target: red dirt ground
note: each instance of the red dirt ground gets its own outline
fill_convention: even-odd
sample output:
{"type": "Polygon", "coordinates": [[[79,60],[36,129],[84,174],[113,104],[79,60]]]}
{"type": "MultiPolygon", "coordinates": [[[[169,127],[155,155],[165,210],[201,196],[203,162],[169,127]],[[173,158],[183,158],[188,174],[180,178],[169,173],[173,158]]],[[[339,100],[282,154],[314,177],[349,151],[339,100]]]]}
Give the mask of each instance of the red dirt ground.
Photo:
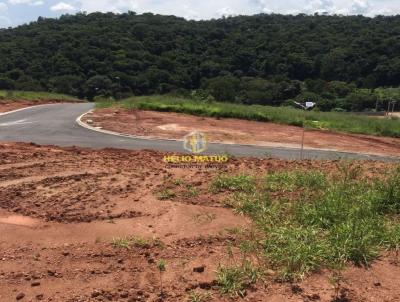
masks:
{"type": "MultiPolygon", "coordinates": [[[[233,119],[220,119],[165,112],[142,111],[138,110],[132,111],[120,109],[99,109],[84,117],[84,121],[93,126],[117,132],[143,136],[152,136],[164,138],[182,139],[183,136],[195,130],[205,133],[210,141],[217,142],[289,147],[298,148],[301,141],[302,128],[297,127],[270,123],[233,119]]],[[[379,137],[364,135],[356,135],[314,130],[307,130],[305,136],[305,148],[311,148],[326,149],[379,155],[400,156],[400,138],[379,137]]]]}
{"type": "MultiPolygon", "coordinates": [[[[210,298],[204,301],[232,301],[218,292],[215,272],[219,264],[229,264],[233,261],[228,256],[228,247],[233,247],[236,254],[237,235],[228,230],[236,227],[249,228],[250,220],[237,215],[223,205],[224,194],[211,194],[208,188],[213,177],[222,172],[232,173],[247,172],[258,174],[281,169],[317,169],[329,172],[338,170],[338,161],[288,161],[272,159],[235,159],[215,170],[197,169],[170,169],[161,161],[164,154],[152,151],[100,150],[65,148],[19,143],[0,143],[0,301],[61,301],[159,301],[182,302],[188,300],[190,290],[210,293],[210,298]],[[137,244],[129,249],[112,247],[112,239],[127,236],[149,239],[147,244],[137,244]],[[167,269],[163,276],[165,298],[160,300],[160,282],[156,264],[159,259],[166,259],[167,269]],[[158,198],[168,187],[176,194],[165,199],[158,198]],[[198,194],[189,194],[184,185],[196,188],[198,194]],[[204,272],[193,272],[197,267],[204,267],[204,272]]],[[[400,301],[400,270],[395,255],[384,255],[368,269],[349,267],[344,273],[343,290],[350,301],[400,301]]],[[[248,291],[243,301],[295,302],[300,301],[331,301],[334,291],[329,281],[329,271],[313,275],[296,284],[261,281],[248,291]]],[[[362,162],[363,172],[371,177],[386,170],[391,164],[372,162],[362,162]]]]}
{"type": "MultiPolygon", "coordinates": [[[[15,101],[15,100],[10,101],[8,100],[0,100],[0,113],[11,111],[24,108],[27,107],[36,105],[49,104],[66,102],[68,101],[52,100],[36,100],[32,101],[22,100],[15,101]]],[[[75,102],[77,101],[72,101],[75,102]]]]}

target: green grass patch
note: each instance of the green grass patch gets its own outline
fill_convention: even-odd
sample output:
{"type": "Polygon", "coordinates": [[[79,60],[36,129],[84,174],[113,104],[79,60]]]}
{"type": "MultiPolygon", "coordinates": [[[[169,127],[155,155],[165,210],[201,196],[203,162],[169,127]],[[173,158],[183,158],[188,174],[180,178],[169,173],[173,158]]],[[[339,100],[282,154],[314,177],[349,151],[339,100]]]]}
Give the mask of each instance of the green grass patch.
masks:
{"type": "Polygon", "coordinates": [[[0,101],[3,100],[11,101],[24,100],[32,101],[47,100],[72,101],[80,101],[75,97],[71,96],[62,94],[46,92],[26,91],[10,91],[0,90],[0,101]]]}
{"type": "Polygon", "coordinates": [[[129,238],[123,238],[117,237],[119,238],[114,238],[112,241],[112,245],[115,249],[116,248],[130,249],[130,248],[132,244],[132,240],[129,238]]]}
{"type": "Polygon", "coordinates": [[[197,188],[190,184],[187,184],[186,187],[186,191],[184,192],[184,196],[188,197],[189,198],[197,197],[199,194],[199,192],[197,188]]]}
{"type": "Polygon", "coordinates": [[[283,280],[292,280],[299,279],[322,268],[341,269],[347,264],[368,265],[377,258],[382,250],[400,250],[400,166],[378,179],[370,180],[363,178],[358,169],[348,167],[340,170],[337,175],[325,176],[321,171],[288,171],[271,173],[256,179],[252,176],[240,175],[240,179],[252,179],[252,186],[229,185],[232,183],[236,184],[237,176],[225,176],[223,183],[218,176],[211,185],[211,189],[217,184],[224,184],[217,186],[230,191],[226,202],[237,212],[251,217],[257,232],[257,237],[252,239],[257,248],[252,249],[261,254],[266,266],[277,272],[277,277],[283,280]]]}
{"type": "Polygon", "coordinates": [[[255,184],[253,176],[246,175],[242,174],[231,176],[232,175],[221,174],[214,180],[211,187],[211,191],[215,193],[227,190],[234,191],[249,191],[253,190],[255,184]]]}
{"type": "Polygon", "coordinates": [[[112,246],[115,248],[130,249],[133,247],[148,249],[154,247],[163,247],[164,243],[158,238],[145,238],[137,236],[130,236],[128,237],[121,237],[113,238],[112,242],[112,246]]]}
{"type": "Polygon", "coordinates": [[[400,119],[396,118],[388,119],[356,115],[349,113],[308,111],[307,112],[289,107],[276,107],[256,105],[248,105],[229,103],[199,101],[169,96],[149,96],[133,97],[119,102],[115,102],[111,100],[99,100],[96,104],[97,108],[104,108],[112,106],[120,106],[127,109],[135,109],[183,113],[200,116],[216,117],[221,118],[235,118],[258,121],[270,122],[298,126],[305,126],[312,129],[324,129],[343,132],[365,134],[381,136],[400,137],[400,119]]]}
{"type": "Polygon", "coordinates": [[[257,281],[259,277],[259,272],[257,268],[253,266],[250,262],[246,261],[243,265],[237,266],[229,266],[231,267],[220,266],[217,271],[217,281],[219,285],[221,293],[233,297],[244,297],[246,293],[246,288],[257,281]]]}
{"type": "Polygon", "coordinates": [[[192,290],[189,292],[188,301],[189,302],[204,302],[211,301],[212,299],[212,294],[209,292],[204,291],[202,292],[198,290],[192,290]]]}
{"type": "Polygon", "coordinates": [[[267,175],[264,179],[264,188],[270,191],[293,191],[301,188],[316,189],[321,189],[326,186],[326,178],[324,174],[319,171],[284,171],[280,172],[275,172],[267,175]]]}
{"type": "Polygon", "coordinates": [[[156,197],[160,200],[171,200],[175,198],[176,197],[176,193],[169,189],[164,189],[160,191],[156,194],[156,197]]]}

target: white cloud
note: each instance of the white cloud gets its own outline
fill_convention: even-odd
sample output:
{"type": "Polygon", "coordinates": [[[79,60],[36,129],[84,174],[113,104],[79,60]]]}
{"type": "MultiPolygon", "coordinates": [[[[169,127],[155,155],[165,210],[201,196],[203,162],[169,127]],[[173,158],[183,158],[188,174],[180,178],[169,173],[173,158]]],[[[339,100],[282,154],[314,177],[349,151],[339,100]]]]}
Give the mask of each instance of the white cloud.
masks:
{"type": "Polygon", "coordinates": [[[29,4],[33,1],[31,0],[9,0],[8,2],[13,5],[22,4],[29,4]]]}
{"type": "Polygon", "coordinates": [[[76,10],[75,7],[70,4],[64,2],[60,2],[49,9],[55,12],[71,12],[76,10]]]}
{"type": "Polygon", "coordinates": [[[99,11],[104,12],[108,11],[119,12],[130,10],[140,13],[147,12],[151,12],[161,14],[182,16],[188,19],[217,18],[223,15],[252,14],[260,12],[258,2],[254,0],[221,0],[215,1],[205,0],[201,1],[195,0],[172,0],[168,1],[156,0],[80,0],[81,4],[81,10],[89,12],[99,11]]]}
{"type": "MultiPolygon", "coordinates": [[[[312,14],[316,12],[321,13],[326,12],[330,14],[361,14],[372,16],[379,14],[400,14],[400,4],[398,0],[284,0],[205,0],[201,1],[195,0],[92,0],[76,0],[80,5],[81,11],[93,12],[98,11],[105,12],[109,11],[116,12],[122,12],[130,10],[140,13],[146,12],[150,12],[162,14],[182,16],[188,19],[204,19],[217,18],[223,15],[237,15],[241,14],[245,15],[259,13],[271,13],[296,14],[301,13],[312,14]]],[[[13,1],[27,1],[25,0],[10,0],[13,1]]]]}
{"type": "Polygon", "coordinates": [[[121,13],[130,10],[138,13],[151,12],[156,14],[173,15],[195,20],[217,18],[230,15],[250,15],[260,13],[270,13],[293,14],[304,13],[308,14],[323,13],[348,15],[361,14],[368,16],[400,14],[400,0],[395,0],[0,0],[0,28],[15,25],[34,20],[39,16],[50,16],[49,10],[58,14],[85,11],[89,13],[99,11],[121,13]],[[48,7],[45,3],[51,3],[48,7]]]}
{"type": "Polygon", "coordinates": [[[312,14],[316,12],[320,13],[325,12],[332,14],[340,14],[347,15],[362,14],[368,16],[373,16],[381,14],[387,15],[400,14],[400,2],[397,0],[288,0],[284,1],[274,0],[259,0],[259,3],[263,6],[268,8],[268,12],[285,13],[294,13],[292,14],[303,13],[312,14]]]}
{"type": "Polygon", "coordinates": [[[369,1],[365,0],[354,0],[352,6],[351,12],[357,14],[366,14],[368,13],[370,9],[370,5],[369,1]]]}
{"type": "Polygon", "coordinates": [[[8,0],[8,3],[12,5],[19,5],[24,4],[32,6],[39,6],[44,4],[44,1],[40,0],[8,0]]]}

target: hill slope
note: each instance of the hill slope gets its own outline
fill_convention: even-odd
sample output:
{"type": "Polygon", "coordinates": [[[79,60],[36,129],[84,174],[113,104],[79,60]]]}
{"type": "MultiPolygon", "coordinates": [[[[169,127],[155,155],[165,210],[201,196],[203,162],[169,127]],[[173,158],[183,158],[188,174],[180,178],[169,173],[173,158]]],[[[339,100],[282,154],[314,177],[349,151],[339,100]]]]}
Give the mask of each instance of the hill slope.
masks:
{"type": "Polygon", "coordinates": [[[367,104],[356,106],[337,105],[337,98],[344,98],[357,87],[370,88],[385,86],[398,86],[400,82],[400,16],[370,18],[359,16],[299,16],[271,15],[241,16],[207,21],[188,21],[182,18],[149,14],[137,15],[131,12],[126,14],[99,13],[63,16],[59,19],[49,19],[39,18],[37,22],[11,29],[0,30],[0,89],[48,90],[90,98],[99,94],[115,94],[121,90],[126,94],[142,94],[163,93],[179,89],[207,89],[218,100],[237,100],[245,102],[278,105],[285,100],[297,97],[305,91],[312,94],[302,98],[324,100],[328,110],[337,107],[356,110],[375,107],[375,99],[366,99],[367,104]],[[329,81],[340,81],[329,85],[329,81]]]}

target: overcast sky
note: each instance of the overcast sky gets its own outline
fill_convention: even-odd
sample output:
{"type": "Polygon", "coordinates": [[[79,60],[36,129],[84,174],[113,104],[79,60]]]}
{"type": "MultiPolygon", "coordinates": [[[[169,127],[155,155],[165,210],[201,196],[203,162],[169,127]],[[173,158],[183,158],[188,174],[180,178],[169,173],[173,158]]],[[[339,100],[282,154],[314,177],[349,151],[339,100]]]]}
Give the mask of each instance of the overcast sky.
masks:
{"type": "Polygon", "coordinates": [[[106,12],[124,12],[130,10],[140,13],[147,12],[180,16],[189,19],[204,19],[217,18],[223,16],[243,14],[248,15],[259,13],[279,13],[288,14],[324,12],[348,15],[349,14],[362,14],[367,16],[400,14],[400,0],[61,0],[0,0],[0,27],[14,26],[36,20],[38,16],[51,17],[56,17],[66,13],[75,13],[80,11],[93,12],[97,11],[106,12]]]}

